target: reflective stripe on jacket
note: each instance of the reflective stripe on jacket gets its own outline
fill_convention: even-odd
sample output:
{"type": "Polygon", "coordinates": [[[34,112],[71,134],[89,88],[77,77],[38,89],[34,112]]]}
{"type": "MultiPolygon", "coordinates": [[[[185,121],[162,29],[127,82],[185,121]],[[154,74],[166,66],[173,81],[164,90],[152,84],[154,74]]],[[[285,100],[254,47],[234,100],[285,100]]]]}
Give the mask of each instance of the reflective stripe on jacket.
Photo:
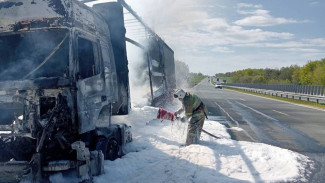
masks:
{"type": "Polygon", "coordinates": [[[197,111],[193,113],[193,111],[197,109],[200,105],[202,101],[201,101],[199,97],[194,94],[188,93],[187,93],[183,100],[183,104],[185,112],[185,115],[188,117],[193,117],[201,115],[205,115],[204,114],[202,110],[197,110],[197,111]]]}

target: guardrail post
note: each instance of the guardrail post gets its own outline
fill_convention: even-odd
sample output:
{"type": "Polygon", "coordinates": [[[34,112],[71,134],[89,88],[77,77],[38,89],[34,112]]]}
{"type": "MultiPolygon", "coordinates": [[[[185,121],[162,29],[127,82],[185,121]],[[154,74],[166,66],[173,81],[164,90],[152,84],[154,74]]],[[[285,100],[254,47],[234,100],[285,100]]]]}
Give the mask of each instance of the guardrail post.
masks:
{"type": "Polygon", "coordinates": [[[294,92],[297,93],[298,93],[298,91],[299,85],[295,85],[295,87],[294,92]]]}
{"type": "Polygon", "coordinates": [[[318,93],[319,97],[322,93],[321,92],[321,87],[323,86],[319,86],[318,89],[319,90],[318,93]]]}
{"type": "Polygon", "coordinates": [[[299,85],[299,93],[302,93],[302,85],[299,85]]]}
{"type": "Polygon", "coordinates": [[[309,85],[308,88],[308,94],[311,94],[312,92],[312,86],[309,85]]]}
{"type": "Polygon", "coordinates": [[[322,86],[321,89],[321,95],[324,96],[324,86],[322,86]]]}

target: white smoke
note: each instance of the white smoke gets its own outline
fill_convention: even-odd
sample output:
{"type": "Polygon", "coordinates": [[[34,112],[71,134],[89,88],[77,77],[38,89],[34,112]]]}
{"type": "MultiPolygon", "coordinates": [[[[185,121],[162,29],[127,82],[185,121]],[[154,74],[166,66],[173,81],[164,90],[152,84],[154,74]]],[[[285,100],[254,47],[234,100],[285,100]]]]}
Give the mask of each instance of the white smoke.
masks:
{"type": "Polygon", "coordinates": [[[131,106],[134,107],[141,107],[145,106],[149,104],[149,100],[151,97],[150,90],[150,86],[148,72],[148,67],[146,63],[146,59],[144,56],[144,50],[133,45],[129,43],[127,43],[127,54],[129,65],[128,64],[129,70],[130,94],[131,96],[131,106]]]}

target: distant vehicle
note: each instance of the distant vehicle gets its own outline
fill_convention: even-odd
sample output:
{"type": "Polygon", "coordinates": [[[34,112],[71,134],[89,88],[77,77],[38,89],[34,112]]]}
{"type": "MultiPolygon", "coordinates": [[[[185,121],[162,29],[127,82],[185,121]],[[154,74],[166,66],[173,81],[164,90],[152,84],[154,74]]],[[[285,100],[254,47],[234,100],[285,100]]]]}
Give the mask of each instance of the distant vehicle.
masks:
{"type": "Polygon", "coordinates": [[[221,84],[217,84],[216,83],[215,88],[219,88],[222,89],[222,85],[221,84]]]}

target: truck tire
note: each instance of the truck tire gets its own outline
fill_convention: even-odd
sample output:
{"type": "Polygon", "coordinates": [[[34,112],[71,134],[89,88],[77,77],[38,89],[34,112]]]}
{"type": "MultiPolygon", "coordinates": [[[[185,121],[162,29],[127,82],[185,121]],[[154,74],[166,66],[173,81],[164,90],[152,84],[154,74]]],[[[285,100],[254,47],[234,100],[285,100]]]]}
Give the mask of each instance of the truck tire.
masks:
{"type": "Polygon", "coordinates": [[[97,141],[96,146],[96,150],[101,150],[104,155],[104,159],[106,160],[110,160],[112,161],[120,157],[119,154],[120,149],[118,143],[118,141],[114,138],[106,139],[108,138],[100,137],[97,141]]]}

